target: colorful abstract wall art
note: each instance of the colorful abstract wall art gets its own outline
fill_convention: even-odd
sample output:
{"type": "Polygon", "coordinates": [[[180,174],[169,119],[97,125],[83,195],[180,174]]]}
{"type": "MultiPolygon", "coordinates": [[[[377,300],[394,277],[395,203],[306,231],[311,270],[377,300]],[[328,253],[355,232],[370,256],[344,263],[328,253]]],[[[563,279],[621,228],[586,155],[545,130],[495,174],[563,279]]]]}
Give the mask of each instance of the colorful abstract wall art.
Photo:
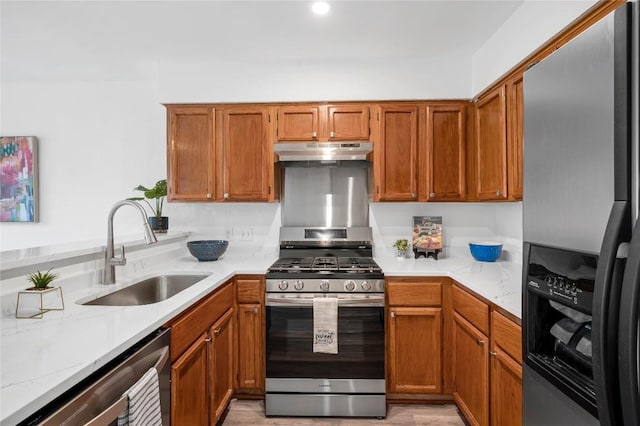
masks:
{"type": "Polygon", "coordinates": [[[0,222],[38,222],[37,164],[37,137],[0,137],[0,222]]]}

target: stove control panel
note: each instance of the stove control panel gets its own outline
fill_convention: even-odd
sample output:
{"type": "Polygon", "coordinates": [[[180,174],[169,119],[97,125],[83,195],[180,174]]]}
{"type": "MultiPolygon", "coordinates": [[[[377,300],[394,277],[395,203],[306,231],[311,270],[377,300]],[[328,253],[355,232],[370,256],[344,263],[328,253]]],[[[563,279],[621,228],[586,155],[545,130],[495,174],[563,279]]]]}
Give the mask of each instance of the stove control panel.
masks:
{"type": "Polygon", "coordinates": [[[290,283],[288,280],[280,279],[266,279],[266,291],[275,293],[284,292],[294,293],[298,292],[313,293],[321,292],[338,293],[384,293],[384,279],[345,279],[335,278],[333,279],[298,279],[290,283]]]}

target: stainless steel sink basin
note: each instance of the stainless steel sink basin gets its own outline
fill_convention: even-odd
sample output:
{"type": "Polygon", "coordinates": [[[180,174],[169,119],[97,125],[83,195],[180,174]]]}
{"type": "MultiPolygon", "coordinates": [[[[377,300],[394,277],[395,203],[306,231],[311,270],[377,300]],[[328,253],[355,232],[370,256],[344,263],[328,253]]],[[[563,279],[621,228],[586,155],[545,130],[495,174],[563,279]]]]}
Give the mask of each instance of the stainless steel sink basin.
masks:
{"type": "Polygon", "coordinates": [[[153,304],[167,299],[175,295],[189,287],[206,278],[209,275],[160,275],[146,279],[114,292],[93,300],[81,304],[86,305],[128,306],[153,304]]]}

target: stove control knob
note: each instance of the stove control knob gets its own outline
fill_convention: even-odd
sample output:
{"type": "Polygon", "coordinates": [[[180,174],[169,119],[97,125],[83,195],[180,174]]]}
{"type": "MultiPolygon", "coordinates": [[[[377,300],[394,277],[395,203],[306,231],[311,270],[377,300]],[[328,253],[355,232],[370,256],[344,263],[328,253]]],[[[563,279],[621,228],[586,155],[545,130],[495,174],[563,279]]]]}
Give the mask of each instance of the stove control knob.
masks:
{"type": "Polygon", "coordinates": [[[347,280],[345,283],[345,290],[350,291],[354,291],[356,287],[356,285],[355,281],[351,280],[347,280]]]}
{"type": "Polygon", "coordinates": [[[304,285],[303,281],[298,280],[294,282],[294,286],[295,290],[302,290],[304,286],[304,285]]]}
{"type": "Polygon", "coordinates": [[[367,281],[363,281],[361,285],[361,286],[364,291],[368,291],[371,290],[371,284],[367,281]]]}
{"type": "Polygon", "coordinates": [[[329,290],[330,286],[330,284],[328,280],[322,280],[320,284],[320,289],[325,292],[329,290]]]}
{"type": "Polygon", "coordinates": [[[279,289],[284,291],[285,290],[288,288],[288,282],[285,280],[281,280],[278,285],[279,289]]]}

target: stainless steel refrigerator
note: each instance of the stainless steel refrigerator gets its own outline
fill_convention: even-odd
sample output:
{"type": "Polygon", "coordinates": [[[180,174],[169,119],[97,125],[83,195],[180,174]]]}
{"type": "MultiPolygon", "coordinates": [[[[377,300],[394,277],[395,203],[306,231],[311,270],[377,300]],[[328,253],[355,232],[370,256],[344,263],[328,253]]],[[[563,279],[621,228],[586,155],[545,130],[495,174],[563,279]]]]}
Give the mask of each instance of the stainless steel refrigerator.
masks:
{"type": "Polygon", "coordinates": [[[640,225],[637,226],[639,193],[638,82],[639,22],[638,2],[628,2],[542,61],[530,67],[524,74],[524,179],[523,206],[524,245],[523,274],[523,422],[524,426],[545,425],[640,425],[640,412],[638,339],[640,287],[640,225]]]}

